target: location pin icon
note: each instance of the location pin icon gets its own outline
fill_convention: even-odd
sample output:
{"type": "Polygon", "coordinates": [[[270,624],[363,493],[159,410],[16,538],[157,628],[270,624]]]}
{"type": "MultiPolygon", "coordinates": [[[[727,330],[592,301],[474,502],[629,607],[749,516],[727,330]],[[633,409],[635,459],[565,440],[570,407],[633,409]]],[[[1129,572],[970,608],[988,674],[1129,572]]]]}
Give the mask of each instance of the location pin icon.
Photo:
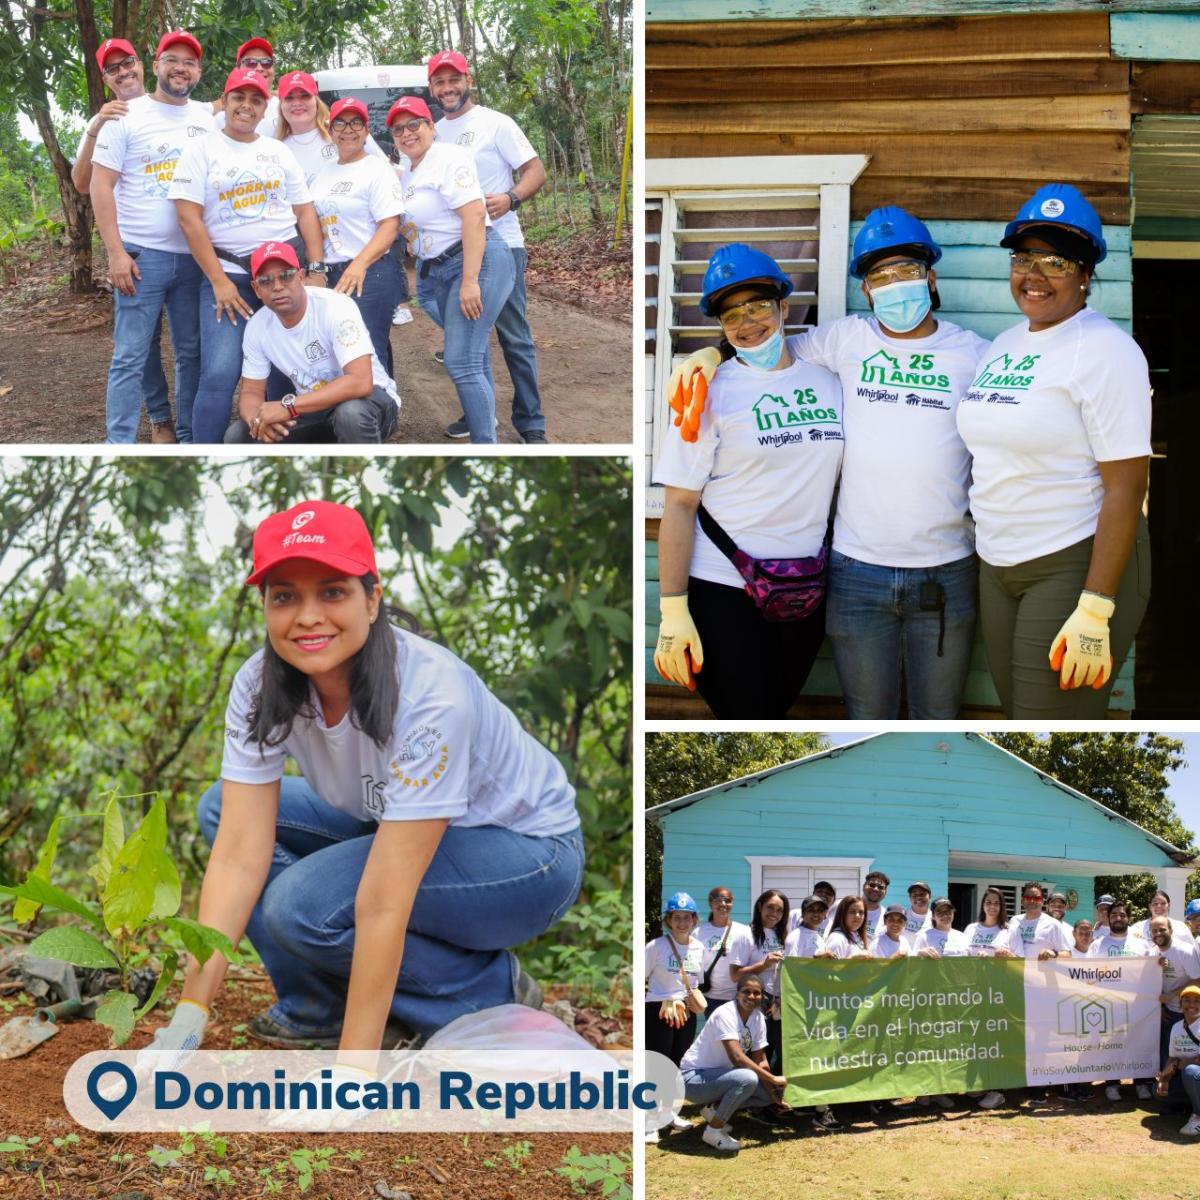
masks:
{"type": "Polygon", "coordinates": [[[124,1064],[114,1061],[99,1063],[90,1073],[86,1082],[87,1095],[98,1110],[109,1120],[115,1120],[134,1099],[137,1091],[137,1082],[133,1071],[124,1064]],[[113,1099],[113,1089],[110,1085],[106,1096],[100,1092],[99,1081],[109,1074],[115,1074],[126,1084],[126,1091],[121,1095],[113,1099]]]}

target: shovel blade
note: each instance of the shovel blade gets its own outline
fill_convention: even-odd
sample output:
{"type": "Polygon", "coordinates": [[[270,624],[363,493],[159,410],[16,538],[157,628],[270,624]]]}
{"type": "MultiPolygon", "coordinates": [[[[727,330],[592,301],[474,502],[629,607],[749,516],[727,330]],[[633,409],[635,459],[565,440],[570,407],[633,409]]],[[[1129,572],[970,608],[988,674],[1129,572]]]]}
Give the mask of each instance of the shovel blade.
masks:
{"type": "Polygon", "coordinates": [[[28,1053],[42,1043],[55,1035],[58,1031],[58,1025],[53,1021],[38,1015],[13,1018],[0,1029],[0,1060],[11,1059],[28,1053]]]}

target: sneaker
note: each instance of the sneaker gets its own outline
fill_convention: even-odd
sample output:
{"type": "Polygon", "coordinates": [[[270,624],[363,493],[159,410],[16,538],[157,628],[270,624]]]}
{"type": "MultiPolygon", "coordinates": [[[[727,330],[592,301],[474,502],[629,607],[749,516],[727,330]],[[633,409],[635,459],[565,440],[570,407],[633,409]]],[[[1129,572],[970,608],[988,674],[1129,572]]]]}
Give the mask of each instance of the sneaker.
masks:
{"type": "Polygon", "coordinates": [[[410,323],[414,320],[413,314],[411,309],[406,302],[398,306],[395,310],[392,319],[392,326],[398,326],[410,323]]]}
{"type": "Polygon", "coordinates": [[[302,1035],[284,1026],[272,1016],[269,1009],[252,1018],[248,1026],[248,1032],[255,1040],[268,1045],[284,1048],[295,1048],[336,1049],[340,1042],[340,1030],[328,1035],[302,1035]]]}
{"type": "Polygon", "coordinates": [[[828,1107],[822,1111],[818,1111],[811,1121],[812,1125],[828,1132],[837,1132],[843,1130],[844,1126],[828,1107]]]}
{"type": "Polygon", "coordinates": [[[1136,1095],[1137,1099],[1145,1101],[1153,1098],[1153,1094],[1149,1086],[1143,1082],[1136,1085],[1136,1095]]]}
{"type": "Polygon", "coordinates": [[[702,1134],[702,1138],[705,1143],[719,1150],[725,1151],[736,1152],[740,1149],[740,1143],[726,1133],[724,1129],[714,1129],[709,1125],[702,1134]]]}
{"type": "Polygon", "coordinates": [[[523,442],[527,444],[548,444],[548,438],[543,430],[530,430],[521,434],[523,442]]]}
{"type": "Polygon", "coordinates": [[[1005,1098],[1004,1094],[998,1091],[993,1090],[989,1091],[979,1098],[978,1103],[979,1107],[986,1110],[991,1110],[996,1108],[1005,1102],[1005,1098]]]}
{"type": "Polygon", "coordinates": [[[686,1131],[693,1128],[692,1123],[681,1115],[676,1114],[673,1118],[671,1127],[676,1130],[686,1131]]]}
{"type": "Polygon", "coordinates": [[[441,349],[433,352],[434,361],[439,365],[444,367],[444,353],[441,349]]]}
{"type": "Polygon", "coordinates": [[[647,1145],[651,1145],[658,1144],[660,1140],[659,1132],[657,1128],[647,1131],[644,1137],[644,1140],[647,1145]]]}
{"type": "Polygon", "coordinates": [[[1110,1084],[1105,1087],[1105,1096],[1108,1101],[1116,1103],[1121,1101],[1121,1095],[1119,1086],[1115,1084],[1110,1084]]]}
{"type": "Polygon", "coordinates": [[[178,444],[178,439],[175,430],[174,420],[166,420],[159,422],[152,422],[151,429],[151,444],[178,444]]]}
{"type": "Polygon", "coordinates": [[[956,1106],[954,1099],[948,1095],[944,1094],[939,1094],[931,1097],[932,1102],[938,1107],[943,1110],[953,1110],[956,1106]]]}
{"type": "Polygon", "coordinates": [[[704,1107],[701,1115],[703,1120],[706,1124],[711,1122],[716,1116],[716,1107],[711,1105],[704,1107]]]}
{"type": "Polygon", "coordinates": [[[464,439],[469,438],[470,434],[468,422],[464,416],[451,423],[445,430],[445,436],[454,439],[464,439]]]}
{"type": "Polygon", "coordinates": [[[1179,1129],[1181,1134],[1187,1136],[1200,1136],[1200,1114],[1195,1114],[1179,1129]]]}

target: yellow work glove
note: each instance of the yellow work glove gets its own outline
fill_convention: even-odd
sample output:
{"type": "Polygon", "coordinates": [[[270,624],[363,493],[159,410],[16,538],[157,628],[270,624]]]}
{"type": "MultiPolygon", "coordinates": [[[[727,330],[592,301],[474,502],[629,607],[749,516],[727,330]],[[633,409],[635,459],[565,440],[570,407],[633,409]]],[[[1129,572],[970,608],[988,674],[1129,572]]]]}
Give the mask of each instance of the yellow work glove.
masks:
{"type": "Polygon", "coordinates": [[[663,678],[687,687],[691,691],[697,690],[692,672],[699,672],[703,664],[703,652],[698,632],[690,615],[687,602],[687,594],[660,596],[660,625],[654,660],[655,668],[663,678]]]}
{"type": "Polygon", "coordinates": [[[720,352],[715,347],[708,347],[693,354],[674,368],[668,382],[667,393],[669,404],[675,414],[674,423],[680,430],[680,435],[684,441],[693,442],[697,440],[701,415],[705,406],[708,385],[722,361],[720,352]]]}
{"type": "Polygon", "coordinates": [[[663,1000],[660,1004],[660,1019],[672,1026],[678,1028],[686,1024],[688,1017],[686,1007],[682,998],[673,1000],[663,1000]]]}
{"type": "Polygon", "coordinates": [[[1113,659],[1110,650],[1109,620],[1115,611],[1115,602],[1094,592],[1082,591],[1075,610],[1054,637],[1049,655],[1050,668],[1060,673],[1060,690],[1090,685],[1097,690],[1102,688],[1111,675],[1113,659]]]}

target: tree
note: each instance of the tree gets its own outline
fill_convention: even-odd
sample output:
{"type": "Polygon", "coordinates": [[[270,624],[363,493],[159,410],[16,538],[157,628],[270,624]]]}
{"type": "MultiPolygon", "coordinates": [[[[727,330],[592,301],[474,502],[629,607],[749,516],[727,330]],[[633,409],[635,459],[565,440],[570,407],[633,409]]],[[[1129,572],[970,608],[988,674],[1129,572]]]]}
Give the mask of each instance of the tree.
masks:
{"type": "MultiPolygon", "coordinates": [[[[1159,733],[1092,733],[1058,732],[1045,735],[1021,732],[988,734],[993,741],[1056,779],[1090,797],[1184,851],[1196,851],[1195,835],[1183,824],[1167,794],[1170,773],[1185,765],[1182,741],[1159,733]]],[[[1153,875],[1097,877],[1097,894],[1108,892],[1129,901],[1139,917],[1147,915],[1149,900],[1157,887],[1153,875]]],[[[1200,895],[1200,870],[1191,876],[1187,891],[1189,896],[1200,895]]]]}
{"type": "MultiPolygon", "coordinates": [[[[645,804],[647,809],[691,793],[795,760],[828,748],[829,740],[819,733],[733,733],[702,734],[649,732],[645,744],[645,804]]],[[[662,897],[662,832],[657,820],[645,821],[646,864],[645,881],[647,940],[659,934],[657,909],[662,897]]]]}

